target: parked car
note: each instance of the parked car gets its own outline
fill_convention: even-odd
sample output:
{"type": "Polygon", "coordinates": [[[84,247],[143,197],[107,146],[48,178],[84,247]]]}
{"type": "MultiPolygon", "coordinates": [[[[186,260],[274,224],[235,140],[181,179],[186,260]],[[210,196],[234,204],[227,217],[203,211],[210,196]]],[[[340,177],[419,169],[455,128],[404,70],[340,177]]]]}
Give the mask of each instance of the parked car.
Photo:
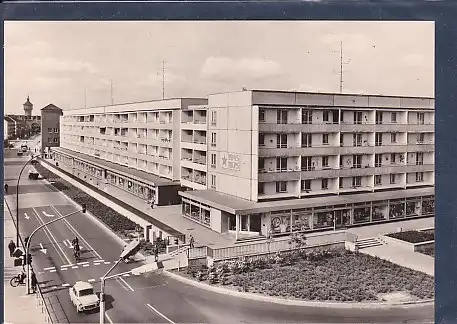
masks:
{"type": "Polygon", "coordinates": [[[77,281],[74,286],[69,289],[69,293],[71,301],[76,307],[78,313],[94,309],[99,308],[100,302],[99,298],[94,292],[93,286],[89,282],[77,281]]]}

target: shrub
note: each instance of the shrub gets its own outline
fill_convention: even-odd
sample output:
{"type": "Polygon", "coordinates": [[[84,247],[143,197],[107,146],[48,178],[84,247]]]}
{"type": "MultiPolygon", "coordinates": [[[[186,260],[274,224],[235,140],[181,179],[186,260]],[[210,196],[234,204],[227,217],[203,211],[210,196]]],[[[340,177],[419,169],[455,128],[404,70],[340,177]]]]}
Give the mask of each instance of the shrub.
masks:
{"type": "Polygon", "coordinates": [[[434,232],[426,231],[428,232],[423,232],[412,230],[413,231],[408,231],[392,233],[387,235],[388,236],[397,239],[405,241],[411,243],[417,243],[429,241],[433,241],[435,239],[434,234],[434,232]]]}

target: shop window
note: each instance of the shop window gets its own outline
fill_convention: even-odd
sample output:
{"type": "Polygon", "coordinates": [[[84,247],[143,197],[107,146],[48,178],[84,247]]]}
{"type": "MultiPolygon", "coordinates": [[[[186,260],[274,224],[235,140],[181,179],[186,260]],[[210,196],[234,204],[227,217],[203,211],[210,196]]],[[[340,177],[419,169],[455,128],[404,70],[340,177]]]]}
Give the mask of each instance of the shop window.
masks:
{"type": "Polygon", "coordinates": [[[271,232],[274,234],[285,233],[290,232],[291,228],[290,224],[291,218],[291,217],[290,213],[285,214],[284,212],[280,212],[280,214],[272,213],[271,218],[271,232]]]}
{"type": "Polygon", "coordinates": [[[422,215],[433,215],[435,212],[435,204],[434,200],[430,199],[425,200],[425,198],[422,202],[422,215]]]}
{"type": "Polygon", "coordinates": [[[405,201],[391,201],[389,207],[389,218],[392,219],[402,218],[405,217],[405,201]]]}
{"type": "Polygon", "coordinates": [[[378,221],[387,220],[387,213],[388,215],[387,206],[387,202],[379,202],[375,204],[373,204],[372,211],[372,221],[378,221]]]}
{"type": "Polygon", "coordinates": [[[331,211],[323,211],[321,212],[316,212],[314,215],[314,219],[313,221],[314,225],[314,229],[326,228],[333,227],[333,212],[331,211]]]}
{"type": "Polygon", "coordinates": [[[354,223],[358,223],[369,222],[370,220],[370,207],[357,207],[355,208],[354,209],[354,223]]]}

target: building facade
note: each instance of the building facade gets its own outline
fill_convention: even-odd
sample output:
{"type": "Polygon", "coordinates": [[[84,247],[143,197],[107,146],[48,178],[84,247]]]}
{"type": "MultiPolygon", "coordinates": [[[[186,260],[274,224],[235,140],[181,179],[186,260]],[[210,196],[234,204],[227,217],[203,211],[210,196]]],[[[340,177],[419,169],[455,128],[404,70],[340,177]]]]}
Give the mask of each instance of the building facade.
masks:
{"type": "Polygon", "coordinates": [[[52,104],[49,104],[41,109],[41,128],[42,132],[41,147],[42,152],[48,151],[47,150],[52,147],[60,147],[60,118],[62,115],[62,109],[52,104]]]}
{"type": "Polygon", "coordinates": [[[30,101],[30,97],[27,97],[27,101],[23,105],[24,113],[23,115],[9,114],[4,115],[4,127],[6,127],[6,132],[4,129],[4,139],[15,139],[20,138],[20,139],[37,134],[41,133],[41,116],[32,116],[33,105],[30,101]]]}
{"type": "Polygon", "coordinates": [[[159,188],[151,177],[163,178],[161,186],[172,186],[167,195],[170,203],[182,201],[183,216],[217,232],[238,235],[282,235],[297,231],[313,231],[339,228],[434,215],[434,98],[424,98],[308,93],[253,90],[209,95],[207,99],[180,99],[75,110],[65,114],[62,120],[62,148],[56,151],[56,159],[67,160],[66,165],[76,169],[75,162],[86,164],[82,168],[98,168],[100,180],[136,194],[157,198],[159,188]],[[125,168],[122,181],[108,174],[120,166],[125,168]],[[176,198],[176,187],[182,199],[176,198]],[[125,178],[139,172],[135,177],[125,178]]]}

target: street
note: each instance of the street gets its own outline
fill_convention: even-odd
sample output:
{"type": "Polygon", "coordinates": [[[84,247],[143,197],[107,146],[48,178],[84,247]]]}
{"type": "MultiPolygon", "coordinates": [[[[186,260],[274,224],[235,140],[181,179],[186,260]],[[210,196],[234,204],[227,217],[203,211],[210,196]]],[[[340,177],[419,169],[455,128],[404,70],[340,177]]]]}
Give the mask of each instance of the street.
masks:
{"type": "MultiPolygon", "coordinates": [[[[192,323],[200,322],[211,323],[290,323],[294,322],[315,323],[343,322],[347,323],[366,322],[415,323],[433,321],[433,306],[420,306],[409,309],[372,310],[368,309],[332,309],[313,307],[288,306],[248,300],[215,293],[184,284],[162,275],[150,274],[138,276],[129,275],[106,281],[106,321],[112,323],[192,323]]],[[[77,313],[69,298],[68,290],[77,280],[88,281],[94,285],[95,291],[100,292],[100,278],[113,264],[122,252],[123,246],[87,214],[79,213],[47,226],[33,237],[31,247],[33,258],[33,266],[45,298],[56,301],[53,305],[60,305],[61,309],[54,309],[60,322],[77,323],[96,323],[100,320],[98,310],[82,314],[77,313]],[[76,264],[73,255],[71,241],[78,236],[81,248],[81,260],[76,264]]],[[[34,229],[52,219],[76,211],[76,207],[62,194],[44,180],[28,180],[24,172],[20,187],[19,208],[20,230],[23,238],[31,233],[34,229]]],[[[26,162],[28,157],[16,157],[16,150],[5,150],[5,180],[10,187],[6,199],[14,218],[16,215],[15,183],[21,167],[26,162]]],[[[127,264],[121,262],[112,274],[121,273],[142,265],[141,260],[127,264]]]]}

